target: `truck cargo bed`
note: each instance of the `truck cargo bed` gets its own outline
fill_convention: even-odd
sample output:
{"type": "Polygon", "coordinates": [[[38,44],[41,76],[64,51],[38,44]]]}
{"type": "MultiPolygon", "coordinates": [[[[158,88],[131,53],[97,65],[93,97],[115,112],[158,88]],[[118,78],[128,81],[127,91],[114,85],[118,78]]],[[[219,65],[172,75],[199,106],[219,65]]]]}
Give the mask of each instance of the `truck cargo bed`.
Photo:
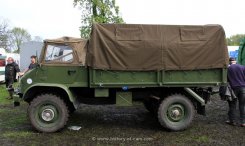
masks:
{"type": "Polygon", "coordinates": [[[100,70],[90,69],[90,86],[93,87],[148,87],[162,87],[160,86],[169,87],[173,86],[176,87],[184,87],[189,86],[187,87],[208,86],[216,86],[227,82],[227,69],[213,69],[185,71],[163,71],[165,70],[157,71],[118,71],[100,70]]]}

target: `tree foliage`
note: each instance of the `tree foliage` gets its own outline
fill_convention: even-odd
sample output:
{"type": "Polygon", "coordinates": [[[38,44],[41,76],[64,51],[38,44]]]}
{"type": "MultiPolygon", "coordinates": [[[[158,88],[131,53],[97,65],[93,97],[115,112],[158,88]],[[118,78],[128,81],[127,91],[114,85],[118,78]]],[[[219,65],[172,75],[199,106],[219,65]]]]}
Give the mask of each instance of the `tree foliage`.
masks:
{"type": "Polygon", "coordinates": [[[232,37],[227,38],[227,42],[228,46],[239,46],[241,41],[245,38],[245,34],[238,34],[234,35],[230,36],[232,37]]]}
{"type": "MultiPolygon", "coordinates": [[[[9,26],[8,21],[0,19],[0,48],[3,48],[7,51],[5,52],[10,52],[15,51],[13,52],[19,53],[21,44],[23,43],[31,40],[31,35],[27,32],[28,31],[22,28],[16,27],[15,27],[12,29],[9,28],[9,26]]],[[[36,40],[36,37],[35,38],[36,40]]]]}
{"type": "Polygon", "coordinates": [[[82,11],[82,16],[81,14],[82,20],[81,18],[82,24],[81,28],[80,26],[81,36],[83,38],[89,38],[89,37],[91,30],[92,23],[96,23],[94,22],[101,23],[123,23],[123,19],[119,16],[119,7],[115,5],[115,0],[74,0],[74,6],[79,6],[79,7],[82,11]]]}
{"type": "Polygon", "coordinates": [[[20,52],[20,48],[21,44],[24,44],[22,43],[27,42],[31,40],[31,36],[25,29],[17,27],[14,27],[11,31],[11,42],[15,50],[15,52],[19,53],[20,52]]]}
{"type": "Polygon", "coordinates": [[[10,34],[11,34],[9,30],[9,25],[6,20],[0,20],[0,48],[4,48],[7,52],[10,52],[10,41],[9,37],[10,39],[10,34]]]}

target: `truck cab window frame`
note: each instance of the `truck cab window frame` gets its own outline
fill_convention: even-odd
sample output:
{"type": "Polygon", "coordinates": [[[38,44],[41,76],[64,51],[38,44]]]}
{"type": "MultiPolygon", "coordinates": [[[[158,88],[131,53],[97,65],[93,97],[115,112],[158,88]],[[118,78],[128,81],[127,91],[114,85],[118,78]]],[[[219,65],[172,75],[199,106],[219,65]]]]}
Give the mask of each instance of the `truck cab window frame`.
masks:
{"type": "Polygon", "coordinates": [[[59,64],[59,63],[63,64],[63,63],[67,64],[75,62],[74,61],[73,47],[72,49],[71,47],[67,45],[53,44],[47,44],[45,51],[44,57],[44,61],[43,62],[48,64],[51,63],[55,63],[59,64]]]}

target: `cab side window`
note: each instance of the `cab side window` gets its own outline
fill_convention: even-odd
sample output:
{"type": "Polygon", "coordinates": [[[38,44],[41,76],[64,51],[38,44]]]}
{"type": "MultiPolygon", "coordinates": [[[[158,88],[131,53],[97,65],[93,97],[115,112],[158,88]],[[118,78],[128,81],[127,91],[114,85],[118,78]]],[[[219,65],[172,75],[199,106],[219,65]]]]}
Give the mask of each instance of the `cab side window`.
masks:
{"type": "Polygon", "coordinates": [[[61,62],[68,63],[73,61],[73,53],[72,48],[68,47],[70,46],[64,45],[47,45],[45,58],[45,62],[48,63],[61,62]]]}

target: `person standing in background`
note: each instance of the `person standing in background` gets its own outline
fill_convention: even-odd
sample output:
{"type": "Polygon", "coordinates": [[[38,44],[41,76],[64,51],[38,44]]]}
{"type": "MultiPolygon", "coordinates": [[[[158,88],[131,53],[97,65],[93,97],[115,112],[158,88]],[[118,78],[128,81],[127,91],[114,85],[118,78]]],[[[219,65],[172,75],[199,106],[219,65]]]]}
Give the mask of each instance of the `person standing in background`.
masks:
{"type": "Polygon", "coordinates": [[[229,65],[236,64],[237,64],[237,62],[235,58],[231,57],[229,59],[229,65]]]}
{"type": "Polygon", "coordinates": [[[14,91],[13,84],[16,80],[16,76],[18,72],[19,76],[20,74],[19,75],[20,70],[18,64],[15,63],[13,58],[11,57],[10,56],[7,60],[7,65],[5,67],[5,81],[6,87],[9,93],[9,97],[6,98],[10,99],[14,99],[13,98],[14,91]]]}
{"type": "Polygon", "coordinates": [[[36,68],[38,64],[36,63],[36,59],[37,57],[33,55],[31,57],[31,62],[27,69],[26,69],[20,74],[23,75],[28,71],[33,69],[36,68]]]}
{"type": "Polygon", "coordinates": [[[228,112],[229,120],[225,123],[232,125],[236,125],[235,120],[235,114],[236,110],[237,100],[238,98],[239,104],[239,106],[241,127],[245,127],[245,66],[243,66],[235,63],[237,62],[231,58],[230,59],[230,65],[228,68],[228,79],[229,83],[237,98],[233,99],[232,101],[229,101],[229,114],[228,112]]]}

